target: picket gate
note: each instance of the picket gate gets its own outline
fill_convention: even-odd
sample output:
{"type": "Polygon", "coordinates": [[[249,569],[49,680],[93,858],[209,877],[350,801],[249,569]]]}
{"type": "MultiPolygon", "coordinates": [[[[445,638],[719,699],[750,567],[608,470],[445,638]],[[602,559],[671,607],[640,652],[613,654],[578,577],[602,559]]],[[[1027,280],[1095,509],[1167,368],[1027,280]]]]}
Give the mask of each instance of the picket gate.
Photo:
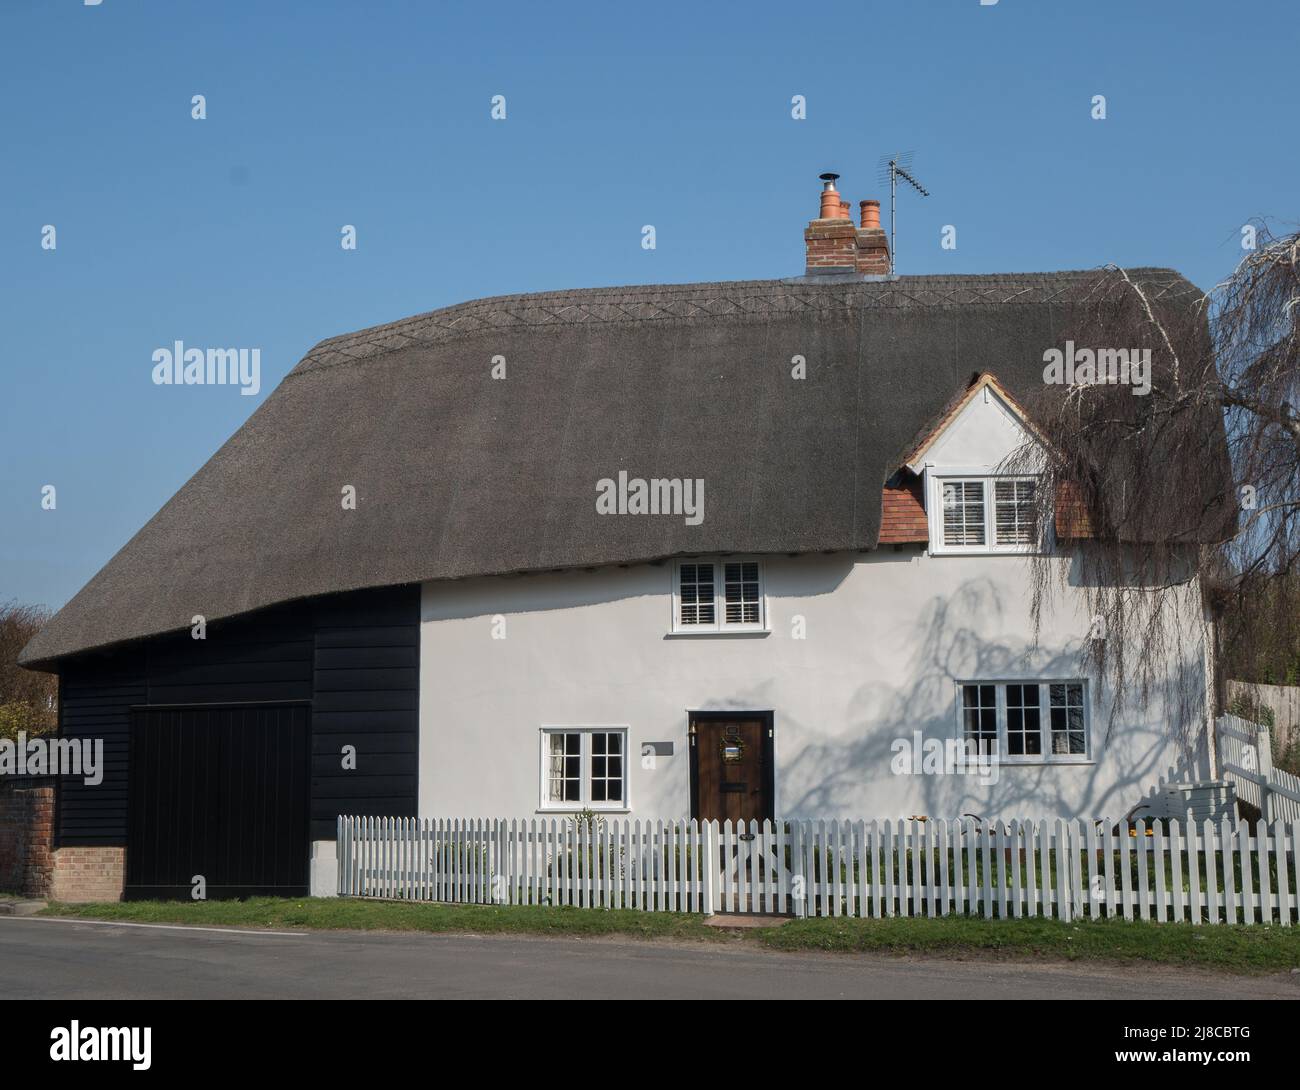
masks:
{"type": "Polygon", "coordinates": [[[1295,924],[1300,907],[1295,866],[1300,823],[1213,822],[1078,820],[899,819],[741,822],[539,819],[429,819],[339,816],[338,823],[338,893],[344,896],[465,904],[554,905],[647,911],[846,917],[982,916],[986,918],[1125,919],[1202,924],[1295,924]]]}

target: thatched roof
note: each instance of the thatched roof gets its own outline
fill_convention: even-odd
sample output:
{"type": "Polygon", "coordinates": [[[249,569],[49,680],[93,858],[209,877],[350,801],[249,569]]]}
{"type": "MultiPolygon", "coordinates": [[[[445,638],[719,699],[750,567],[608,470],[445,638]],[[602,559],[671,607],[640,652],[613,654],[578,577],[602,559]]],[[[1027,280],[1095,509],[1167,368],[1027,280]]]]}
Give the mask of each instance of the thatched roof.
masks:
{"type": "MultiPolygon", "coordinates": [[[[26,647],[21,661],[37,665],[83,651],[187,627],[195,613],[214,620],[294,599],[371,586],[648,561],[689,553],[789,553],[871,549],[877,544],[883,486],[910,441],[977,372],[991,371],[1017,395],[1041,385],[1044,349],[1056,343],[1064,314],[1092,289],[1095,273],[905,277],[894,280],[832,282],[834,278],[600,289],[502,297],[467,303],[322,342],[314,347],[239,430],[26,647]],[[597,481],[623,470],[633,477],[704,479],[705,518],[698,526],[672,516],[609,516],[596,513],[597,481]],[[340,491],[349,484],[357,490],[357,510],[343,510],[340,491]],[[791,378],[794,356],[806,359],[807,378],[791,378]],[[493,358],[505,357],[506,379],[492,378],[493,358]]],[[[1172,270],[1132,271],[1161,300],[1191,303],[1200,292],[1172,270]]]]}

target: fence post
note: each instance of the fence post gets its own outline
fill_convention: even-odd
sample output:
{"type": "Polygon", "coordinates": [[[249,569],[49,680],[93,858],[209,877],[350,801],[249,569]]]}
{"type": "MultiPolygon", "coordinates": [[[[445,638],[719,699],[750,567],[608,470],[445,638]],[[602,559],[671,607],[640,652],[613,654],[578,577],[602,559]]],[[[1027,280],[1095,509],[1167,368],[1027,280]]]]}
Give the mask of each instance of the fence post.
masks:
{"type": "Polygon", "coordinates": [[[1057,884],[1058,918],[1061,922],[1071,922],[1075,917],[1072,895],[1073,885],[1071,875],[1073,849],[1067,821],[1058,818],[1056,824],[1056,874],[1057,884]]]}
{"type": "Polygon", "coordinates": [[[1271,787],[1273,776],[1273,767],[1271,749],[1271,735],[1266,727],[1258,727],[1256,734],[1257,766],[1259,776],[1260,808],[1262,819],[1266,825],[1270,825],[1273,819],[1271,801],[1271,787]]]}
{"type": "Polygon", "coordinates": [[[718,833],[717,822],[710,820],[702,823],[705,834],[702,841],[703,894],[702,903],[703,912],[707,917],[715,914],[717,907],[717,868],[718,848],[717,837],[718,833]]]}
{"type": "Polygon", "coordinates": [[[337,816],[336,831],[336,891],[339,896],[344,896],[346,892],[344,885],[344,864],[346,856],[345,823],[344,818],[341,814],[337,816]]]}

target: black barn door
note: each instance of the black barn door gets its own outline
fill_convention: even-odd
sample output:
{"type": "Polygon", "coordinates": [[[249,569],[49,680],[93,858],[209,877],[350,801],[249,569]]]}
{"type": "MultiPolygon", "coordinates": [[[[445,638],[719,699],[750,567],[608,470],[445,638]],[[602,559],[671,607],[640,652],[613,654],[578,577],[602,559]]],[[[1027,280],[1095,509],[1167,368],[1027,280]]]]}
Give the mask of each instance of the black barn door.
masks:
{"type": "Polygon", "coordinates": [[[307,704],[135,708],[131,716],[126,898],[191,898],[195,875],[203,876],[208,900],[253,895],[302,896],[308,894],[310,734],[307,704]]]}

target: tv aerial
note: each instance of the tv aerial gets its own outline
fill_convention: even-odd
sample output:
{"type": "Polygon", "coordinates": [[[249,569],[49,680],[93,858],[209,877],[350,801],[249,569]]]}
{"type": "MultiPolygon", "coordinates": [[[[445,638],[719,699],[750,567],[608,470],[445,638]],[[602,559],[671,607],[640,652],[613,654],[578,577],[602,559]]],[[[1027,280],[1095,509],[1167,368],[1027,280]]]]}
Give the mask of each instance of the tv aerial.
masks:
{"type": "Polygon", "coordinates": [[[890,190],[890,270],[892,274],[896,265],[896,201],[898,182],[900,177],[924,197],[929,197],[929,191],[917,180],[912,171],[912,161],[914,154],[911,150],[881,157],[879,164],[879,178],[882,184],[888,179],[890,190]]]}

